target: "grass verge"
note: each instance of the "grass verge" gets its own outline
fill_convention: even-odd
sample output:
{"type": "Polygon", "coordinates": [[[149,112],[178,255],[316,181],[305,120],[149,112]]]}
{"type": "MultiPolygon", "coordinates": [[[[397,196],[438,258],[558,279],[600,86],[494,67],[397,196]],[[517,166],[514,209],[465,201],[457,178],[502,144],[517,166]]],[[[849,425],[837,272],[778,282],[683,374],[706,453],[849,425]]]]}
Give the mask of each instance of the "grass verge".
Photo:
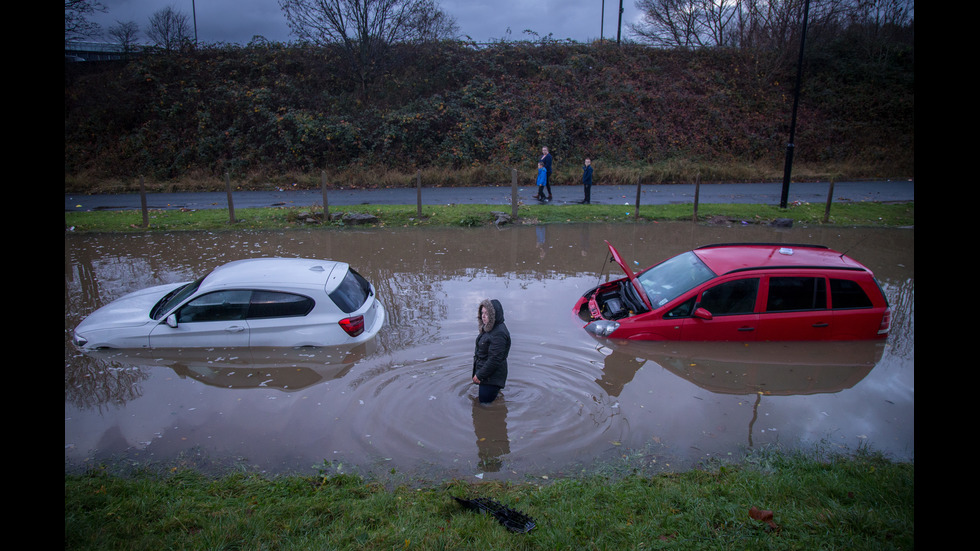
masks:
{"type": "Polygon", "coordinates": [[[211,478],[191,470],[145,471],[125,477],[97,469],[65,476],[65,549],[79,549],[466,549],[914,549],[914,463],[895,463],[868,451],[826,458],[757,451],[738,464],[706,466],[681,473],[665,473],[649,476],[634,474],[613,478],[597,475],[558,480],[515,483],[449,481],[434,487],[389,487],[351,475],[322,471],[320,475],[267,478],[244,472],[211,478]],[[464,509],[451,498],[489,497],[534,518],[537,526],[528,533],[511,533],[491,517],[464,509]]]}
{"type": "MultiPolygon", "coordinates": [[[[318,226],[340,228],[347,226],[340,216],[353,213],[373,215],[377,220],[366,225],[378,227],[433,227],[490,225],[496,222],[495,212],[511,213],[510,205],[445,205],[423,206],[421,217],[415,205],[358,205],[330,209],[331,221],[323,223],[319,207],[301,207],[236,209],[233,223],[227,209],[179,210],[149,210],[149,227],[143,228],[142,214],[139,210],[79,212],[65,212],[66,229],[77,232],[108,232],[253,229],[282,229],[318,226]]],[[[638,217],[632,205],[574,205],[520,205],[516,223],[525,224],[582,223],[649,223],[659,221],[693,220],[692,206],[688,205],[659,205],[641,206],[638,217]]],[[[706,204],[699,207],[698,220],[743,224],[766,224],[778,219],[791,219],[795,225],[824,225],[825,209],[823,205],[804,203],[782,209],[772,205],[730,204],[706,204]]],[[[896,204],[860,202],[833,205],[826,223],[832,225],[889,227],[914,225],[914,202],[896,204]]]]}

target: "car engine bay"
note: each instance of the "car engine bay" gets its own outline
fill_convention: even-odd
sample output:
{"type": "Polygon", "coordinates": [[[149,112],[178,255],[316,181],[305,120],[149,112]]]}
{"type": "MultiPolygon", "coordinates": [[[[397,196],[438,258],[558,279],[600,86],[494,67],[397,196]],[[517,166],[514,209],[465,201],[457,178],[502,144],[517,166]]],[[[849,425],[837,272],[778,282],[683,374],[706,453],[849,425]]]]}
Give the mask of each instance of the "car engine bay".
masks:
{"type": "Polygon", "coordinates": [[[578,314],[583,321],[588,322],[601,319],[610,320],[617,320],[648,311],[642,299],[627,278],[602,285],[588,292],[583,296],[588,300],[583,302],[578,314]]]}

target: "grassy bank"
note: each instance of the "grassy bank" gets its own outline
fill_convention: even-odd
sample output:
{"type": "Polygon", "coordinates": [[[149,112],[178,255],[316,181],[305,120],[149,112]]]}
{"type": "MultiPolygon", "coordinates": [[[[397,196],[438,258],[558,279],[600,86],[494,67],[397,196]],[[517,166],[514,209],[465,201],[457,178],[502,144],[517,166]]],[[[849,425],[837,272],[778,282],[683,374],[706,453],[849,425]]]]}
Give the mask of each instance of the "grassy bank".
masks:
{"type": "MultiPolygon", "coordinates": [[[[165,55],[143,55],[125,62],[65,63],[64,158],[66,189],[93,192],[111,185],[131,186],[144,176],[148,186],[195,182],[223,189],[225,175],[242,186],[318,182],[322,170],[333,185],[380,187],[413,180],[418,171],[428,186],[509,183],[511,167],[532,179],[540,147],[548,146],[554,156],[557,182],[580,179],[582,159],[591,156],[602,183],[701,181],[777,178],[785,159],[787,126],[793,108],[796,54],[768,48],[666,48],[598,41],[588,44],[505,40],[476,47],[471,42],[445,41],[394,45],[371,63],[372,78],[350,66],[339,49],[296,44],[198,45],[165,55]]],[[[807,41],[805,99],[800,103],[795,167],[845,179],[914,174],[914,34],[886,39],[892,33],[843,32],[838,28],[807,41]]]]}
{"type": "MultiPolygon", "coordinates": [[[[368,225],[379,227],[427,226],[434,227],[457,226],[468,227],[495,224],[495,212],[511,213],[510,205],[447,205],[423,206],[421,218],[415,205],[359,205],[330,209],[332,221],[322,222],[322,207],[236,209],[233,224],[226,209],[210,209],[190,211],[174,210],[149,210],[149,227],[143,228],[142,214],[139,210],[121,211],[65,212],[66,229],[76,232],[96,232],[143,231],[283,229],[305,227],[342,228],[346,225],[342,218],[343,213],[371,214],[377,219],[368,225]]],[[[638,219],[632,205],[574,205],[520,205],[517,220],[509,223],[528,224],[580,223],[594,222],[609,223],[650,223],[658,221],[692,220],[692,205],[657,205],[641,206],[638,219]]],[[[793,220],[794,225],[824,224],[825,205],[801,204],[782,209],[769,205],[723,204],[707,204],[699,206],[698,221],[703,223],[766,224],[778,219],[787,218],[793,220]]],[[[845,226],[914,226],[914,203],[891,204],[862,202],[832,205],[827,224],[845,226]]]]}
{"type": "Polygon", "coordinates": [[[186,469],[119,476],[97,470],[65,476],[65,549],[86,549],[530,549],[914,549],[914,463],[896,463],[871,453],[821,458],[758,451],[737,465],[712,465],[684,472],[648,476],[636,474],[613,478],[596,475],[556,480],[537,480],[520,483],[471,483],[454,480],[428,487],[389,487],[351,475],[331,474],[269,478],[242,473],[213,478],[186,469]],[[453,498],[488,497],[534,518],[536,527],[528,533],[511,533],[489,516],[463,509],[453,498]]]}

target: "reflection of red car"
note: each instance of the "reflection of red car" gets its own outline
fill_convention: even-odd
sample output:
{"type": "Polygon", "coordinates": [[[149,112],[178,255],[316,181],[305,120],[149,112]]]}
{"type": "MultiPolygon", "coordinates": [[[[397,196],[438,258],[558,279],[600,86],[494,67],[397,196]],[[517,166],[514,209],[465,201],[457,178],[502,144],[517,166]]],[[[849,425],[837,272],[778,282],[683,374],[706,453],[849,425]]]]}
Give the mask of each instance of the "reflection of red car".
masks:
{"type": "Polygon", "coordinates": [[[602,284],[586,293],[576,303],[574,310],[586,324],[585,329],[598,336],[620,339],[704,341],[779,341],[858,340],[887,337],[890,321],[890,310],[885,297],[871,271],[846,255],[821,246],[776,244],[735,244],[706,246],[676,256],[635,274],[612,245],[607,242],[612,258],[626,272],[626,277],[602,284]]]}

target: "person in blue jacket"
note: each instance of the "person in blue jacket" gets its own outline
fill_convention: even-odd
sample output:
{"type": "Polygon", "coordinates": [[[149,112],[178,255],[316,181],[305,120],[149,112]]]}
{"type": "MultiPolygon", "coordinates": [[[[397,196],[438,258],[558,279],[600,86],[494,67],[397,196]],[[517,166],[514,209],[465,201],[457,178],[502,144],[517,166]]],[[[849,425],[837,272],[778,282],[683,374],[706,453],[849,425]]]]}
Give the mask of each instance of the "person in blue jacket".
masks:
{"type": "Polygon", "coordinates": [[[553,159],[547,147],[542,147],[542,154],[540,161],[543,165],[546,171],[546,177],[545,186],[547,189],[547,198],[550,202],[553,198],[550,183],[550,178],[552,174],[552,169],[553,159]]]}
{"type": "Polygon", "coordinates": [[[538,161],[538,165],[537,178],[536,183],[538,190],[537,196],[536,198],[540,201],[545,201],[546,197],[544,193],[545,186],[547,182],[547,173],[542,162],[538,161]]]}
{"type": "Polygon", "coordinates": [[[583,204],[590,204],[591,198],[591,191],[593,171],[590,158],[586,158],[584,161],[583,173],[582,180],[584,188],[584,197],[583,204]]]}
{"type": "Polygon", "coordinates": [[[511,345],[511,339],[507,328],[504,322],[504,313],[501,303],[496,299],[486,299],[481,302],[478,310],[479,334],[476,340],[472,374],[472,381],[479,386],[479,401],[483,404],[491,403],[496,399],[501,389],[505,386],[508,373],[507,359],[511,345]]]}

